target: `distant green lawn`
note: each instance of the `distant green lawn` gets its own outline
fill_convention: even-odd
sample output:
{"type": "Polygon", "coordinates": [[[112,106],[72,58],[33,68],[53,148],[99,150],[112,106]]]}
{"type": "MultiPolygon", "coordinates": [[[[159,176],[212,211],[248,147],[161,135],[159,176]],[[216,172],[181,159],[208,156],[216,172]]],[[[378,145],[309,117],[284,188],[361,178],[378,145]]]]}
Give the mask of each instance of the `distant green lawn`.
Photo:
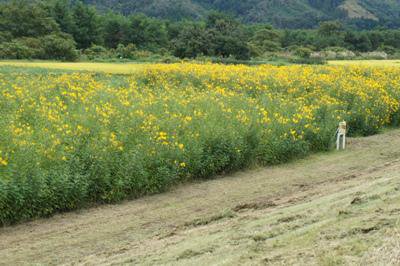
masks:
{"type": "Polygon", "coordinates": [[[333,61],[328,61],[328,64],[331,65],[346,65],[344,66],[351,65],[361,65],[366,66],[364,65],[371,66],[399,66],[400,68],[400,60],[331,60],[333,61]]]}
{"type": "MultiPolygon", "coordinates": [[[[149,63],[109,63],[87,62],[67,62],[45,61],[36,61],[14,60],[8,60],[6,61],[0,61],[0,67],[2,66],[23,67],[34,68],[53,69],[58,70],[81,71],[86,71],[101,72],[113,74],[130,74],[135,72],[141,70],[150,65],[149,63]]],[[[329,65],[348,66],[346,65],[390,66],[400,66],[400,60],[333,60],[328,62],[329,65]]]]}
{"type": "Polygon", "coordinates": [[[64,70],[83,71],[87,71],[102,72],[116,74],[128,74],[133,73],[144,68],[148,64],[142,63],[108,63],[86,62],[67,62],[45,61],[25,61],[11,60],[9,61],[0,61],[0,66],[28,67],[36,68],[55,69],[64,70]]]}

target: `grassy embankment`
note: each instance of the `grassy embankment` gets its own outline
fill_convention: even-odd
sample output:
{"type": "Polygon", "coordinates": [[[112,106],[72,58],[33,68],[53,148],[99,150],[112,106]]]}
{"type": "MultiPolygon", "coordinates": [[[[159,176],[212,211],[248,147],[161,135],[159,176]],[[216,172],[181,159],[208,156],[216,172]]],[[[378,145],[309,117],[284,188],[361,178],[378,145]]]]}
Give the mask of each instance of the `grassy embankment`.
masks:
{"type": "Polygon", "coordinates": [[[400,130],[395,130],[371,137],[350,139],[348,151],[312,155],[306,159],[279,166],[237,173],[222,178],[179,186],[169,192],[113,206],[103,206],[82,211],[58,215],[53,218],[40,220],[17,226],[0,229],[0,265],[37,264],[42,265],[59,264],[112,265],[118,264],[167,265],[387,265],[400,265],[400,179],[400,130]]]}

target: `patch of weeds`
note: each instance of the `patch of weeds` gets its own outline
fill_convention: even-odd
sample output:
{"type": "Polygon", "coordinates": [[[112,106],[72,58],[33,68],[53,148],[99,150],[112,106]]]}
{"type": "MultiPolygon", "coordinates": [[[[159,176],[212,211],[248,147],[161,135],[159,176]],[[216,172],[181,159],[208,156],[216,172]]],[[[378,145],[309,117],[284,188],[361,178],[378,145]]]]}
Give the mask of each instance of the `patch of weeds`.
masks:
{"type": "Polygon", "coordinates": [[[267,257],[261,260],[263,261],[260,261],[264,264],[271,264],[282,259],[282,255],[277,255],[273,257],[267,257]]]}
{"type": "Polygon", "coordinates": [[[362,234],[366,234],[370,233],[374,231],[378,231],[380,228],[377,226],[371,226],[373,227],[360,228],[359,230],[362,234]]]}
{"type": "Polygon", "coordinates": [[[256,242],[260,242],[265,241],[269,239],[273,238],[282,234],[283,232],[279,230],[275,231],[273,231],[265,233],[258,234],[251,236],[251,240],[252,239],[256,242]]]}
{"type": "Polygon", "coordinates": [[[172,237],[176,235],[176,231],[174,231],[176,230],[165,233],[158,237],[160,238],[157,239],[161,240],[167,238],[172,237]]]}
{"type": "Polygon", "coordinates": [[[337,239],[339,237],[336,232],[331,232],[332,231],[328,232],[320,232],[321,239],[322,238],[326,240],[331,241],[337,239]]]}
{"type": "Polygon", "coordinates": [[[228,209],[219,214],[208,217],[199,218],[189,222],[186,222],[184,225],[187,227],[195,227],[207,225],[213,222],[214,222],[227,218],[232,218],[236,217],[236,215],[232,210],[228,209]]]}
{"type": "Polygon", "coordinates": [[[375,238],[371,237],[355,236],[357,237],[345,239],[340,245],[338,245],[334,248],[337,254],[340,254],[347,257],[347,256],[356,257],[361,257],[369,248],[372,244],[376,242],[375,238]]]}
{"type": "Polygon", "coordinates": [[[390,210],[390,215],[396,214],[400,214],[400,208],[397,208],[390,210]]]}
{"type": "Polygon", "coordinates": [[[370,201],[381,200],[381,196],[376,194],[377,195],[372,195],[366,198],[367,201],[370,201]]]}
{"type": "Polygon", "coordinates": [[[188,259],[192,258],[193,257],[199,256],[206,253],[211,253],[215,250],[214,249],[213,247],[208,247],[210,248],[203,249],[199,251],[195,251],[191,249],[188,249],[182,252],[177,258],[177,260],[188,259]]]}
{"type": "Polygon", "coordinates": [[[298,220],[304,217],[300,215],[293,215],[295,216],[291,216],[283,217],[277,220],[278,223],[287,223],[292,222],[296,220],[298,220]]]}
{"type": "Polygon", "coordinates": [[[382,199],[381,195],[375,194],[374,195],[364,196],[362,197],[358,196],[354,197],[350,203],[350,205],[354,206],[359,205],[366,204],[366,203],[378,200],[382,200],[382,199]]]}
{"type": "Polygon", "coordinates": [[[400,157],[400,152],[394,151],[396,152],[392,152],[382,153],[381,155],[386,158],[389,159],[396,159],[400,157]]]}
{"type": "Polygon", "coordinates": [[[384,229],[382,228],[392,227],[396,220],[381,219],[379,222],[372,225],[361,226],[353,228],[346,232],[343,232],[340,236],[340,238],[345,238],[349,236],[356,235],[364,234],[368,234],[384,229]]]}
{"type": "Polygon", "coordinates": [[[285,242],[277,240],[275,240],[272,244],[272,248],[281,248],[286,246],[285,242]]]}
{"type": "Polygon", "coordinates": [[[360,176],[360,174],[348,174],[350,175],[346,175],[340,178],[340,180],[344,181],[354,179],[360,176]]]}
{"type": "Polygon", "coordinates": [[[338,212],[338,216],[342,217],[346,217],[350,215],[352,213],[350,211],[346,210],[339,210],[338,212]]]}
{"type": "Polygon", "coordinates": [[[351,202],[350,204],[353,205],[358,205],[362,203],[364,201],[359,197],[355,197],[351,202]]]}
{"type": "Polygon", "coordinates": [[[243,203],[238,205],[233,208],[233,211],[238,212],[244,210],[250,210],[248,209],[254,210],[267,209],[265,208],[275,207],[278,205],[273,202],[268,201],[266,202],[259,202],[247,203],[243,203]]]}
{"type": "Polygon", "coordinates": [[[381,228],[377,225],[373,225],[375,226],[363,227],[358,227],[354,228],[343,234],[342,233],[342,238],[343,238],[354,235],[363,234],[368,234],[375,231],[377,231],[381,228]]]}
{"type": "Polygon", "coordinates": [[[310,185],[306,184],[298,183],[300,184],[293,184],[293,186],[299,189],[305,189],[310,185]]]}
{"type": "Polygon", "coordinates": [[[252,239],[256,242],[261,242],[266,240],[272,237],[269,236],[271,235],[265,235],[260,234],[252,236],[252,239]]]}
{"type": "Polygon", "coordinates": [[[344,259],[338,256],[334,255],[326,255],[319,258],[319,265],[324,266],[331,266],[344,265],[345,263],[344,259]]]}

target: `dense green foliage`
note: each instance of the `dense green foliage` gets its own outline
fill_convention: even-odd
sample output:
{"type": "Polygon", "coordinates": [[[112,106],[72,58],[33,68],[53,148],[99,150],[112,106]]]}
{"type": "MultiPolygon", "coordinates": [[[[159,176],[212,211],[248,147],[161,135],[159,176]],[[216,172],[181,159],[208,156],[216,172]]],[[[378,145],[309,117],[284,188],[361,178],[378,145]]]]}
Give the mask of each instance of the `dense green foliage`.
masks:
{"type": "Polygon", "coordinates": [[[75,60],[78,56],[73,37],[60,29],[60,25],[50,15],[48,10],[40,3],[29,4],[23,1],[16,1],[9,4],[2,4],[0,10],[0,58],[20,59],[31,58],[46,59],[75,60]]]}
{"type": "MultiPolygon", "coordinates": [[[[210,12],[202,19],[195,21],[180,21],[162,20],[139,14],[125,16],[117,13],[100,11],[79,1],[61,0],[41,1],[14,0],[0,4],[0,59],[53,59],[73,61],[79,58],[93,60],[109,60],[113,59],[140,60],[144,58],[153,58],[167,62],[173,61],[177,58],[192,58],[207,57],[240,60],[248,60],[252,58],[265,58],[275,54],[296,55],[297,48],[306,47],[314,52],[328,50],[338,51],[338,47],[355,52],[383,51],[390,55],[396,54],[400,48],[400,30],[388,29],[378,29],[359,31],[337,21],[323,21],[317,29],[280,30],[266,24],[244,24],[230,16],[215,12],[210,12]]],[[[223,2],[209,1],[208,6],[217,5],[219,9],[238,7],[236,11],[246,8],[246,4],[238,4],[234,1],[223,2]]],[[[314,5],[328,10],[323,1],[312,1],[314,5]]],[[[134,1],[134,5],[141,6],[141,1],[134,1]]],[[[156,5],[162,3],[149,1],[156,5]]]]}
{"type": "Polygon", "coordinates": [[[321,21],[334,20],[339,19],[344,23],[354,26],[364,28],[372,27],[377,25],[393,27],[399,27],[400,9],[400,4],[398,1],[386,0],[362,0],[358,1],[350,0],[298,0],[294,1],[274,0],[187,0],[137,0],[133,1],[125,0],[85,0],[86,3],[94,4],[103,9],[109,8],[124,14],[143,13],[152,16],[166,19],[179,20],[183,18],[195,18],[193,19],[205,18],[210,10],[216,10],[231,14],[239,18],[244,22],[261,23],[270,23],[276,27],[285,28],[316,28],[321,21]]]}

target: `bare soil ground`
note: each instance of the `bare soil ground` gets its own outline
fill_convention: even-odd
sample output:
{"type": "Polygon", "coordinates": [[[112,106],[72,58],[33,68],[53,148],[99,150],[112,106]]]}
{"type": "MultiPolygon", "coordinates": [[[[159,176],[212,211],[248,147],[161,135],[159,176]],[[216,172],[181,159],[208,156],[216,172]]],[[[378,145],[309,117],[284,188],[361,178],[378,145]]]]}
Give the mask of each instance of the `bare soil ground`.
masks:
{"type": "Polygon", "coordinates": [[[284,165],[241,172],[221,178],[180,186],[169,192],[111,206],[102,206],[0,229],[0,265],[113,265],[130,264],[153,265],[340,265],[400,265],[400,130],[392,130],[383,134],[366,138],[351,139],[348,151],[319,154],[284,165]]]}

